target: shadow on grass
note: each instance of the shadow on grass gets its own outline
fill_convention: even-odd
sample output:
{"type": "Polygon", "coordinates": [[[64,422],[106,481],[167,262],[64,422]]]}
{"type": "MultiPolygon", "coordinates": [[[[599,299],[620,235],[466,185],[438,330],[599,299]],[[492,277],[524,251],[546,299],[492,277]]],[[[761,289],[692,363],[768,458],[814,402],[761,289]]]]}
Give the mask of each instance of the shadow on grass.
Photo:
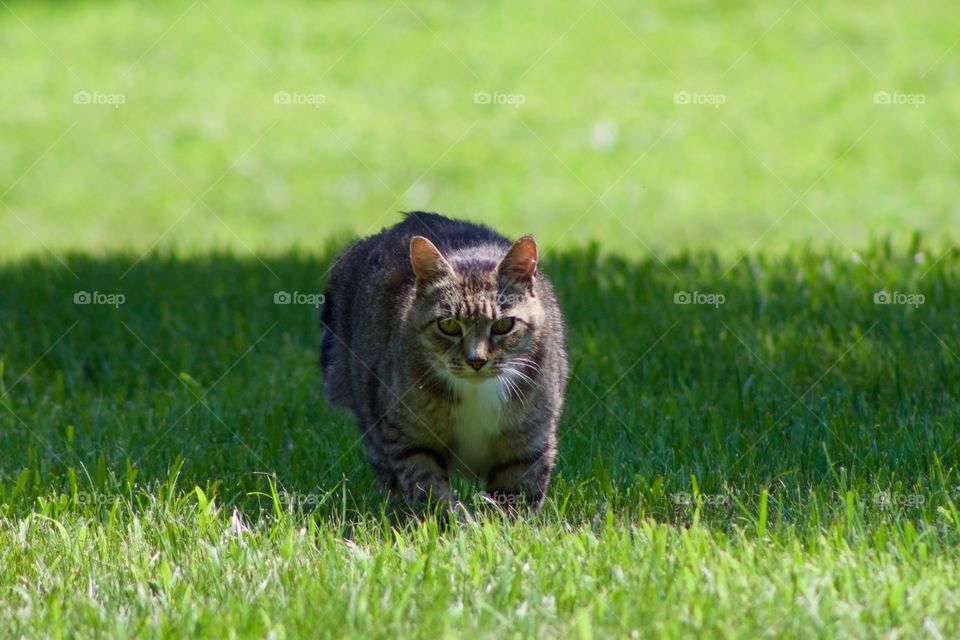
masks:
{"type": "MultiPolygon", "coordinates": [[[[951,473],[957,458],[958,336],[957,253],[939,260],[930,252],[922,262],[878,244],[857,263],[838,254],[798,250],[779,258],[751,258],[733,267],[710,255],[629,261],[588,250],[549,255],[543,268],[556,285],[568,317],[573,374],[560,435],[561,456],[554,492],[587,500],[610,500],[631,504],[688,490],[693,476],[701,492],[753,492],[764,486],[812,487],[829,477],[837,487],[860,477],[910,481],[927,474],[936,462],[951,473]],[[880,290],[924,297],[921,304],[875,304],[874,295],[880,290]]],[[[178,467],[180,487],[203,486],[216,490],[225,502],[246,503],[273,480],[304,507],[334,504],[346,486],[353,495],[372,496],[373,483],[351,417],[328,408],[320,393],[318,312],[311,296],[321,293],[329,257],[290,255],[260,259],[221,255],[193,257],[149,256],[131,268],[136,256],[113,255],[104,257],[72,256],[66,264],[39,258],[0,265],[0,444],[0,484],[6,502],[77,482],[91,491],[117,491],[119,486],[165,482],[178,467]],[[290,293],[294,304],[275,304],[278,292],[290,293]]]]}

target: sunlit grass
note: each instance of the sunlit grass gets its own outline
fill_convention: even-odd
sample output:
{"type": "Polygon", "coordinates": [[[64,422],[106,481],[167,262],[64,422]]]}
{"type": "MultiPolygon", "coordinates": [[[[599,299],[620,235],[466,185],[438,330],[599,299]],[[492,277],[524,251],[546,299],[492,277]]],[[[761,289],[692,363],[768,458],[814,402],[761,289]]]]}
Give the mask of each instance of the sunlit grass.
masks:
{"type": "Polygon", "coordinates": [[[879,244],[854,262],[839,252],[801,252],[744,261],[723,277],[720,261],[709,255],[626,261],[594,251],[554,253],[546,262],[569,318],[573,377],[560,439],[561,461],[543,514],[511,525],[493,519],[441,533],[435,524],[403,526],[379,503],[351,418],[327,408],[318,391],[316,309],[272,303],[276,290],[314,292],[330,258],[304,255],[260,261],[221,255],[191,258],[150,256],[121,278],[136,256],[69,257],[65,268],[52,259],[19,261],[0,268],[0,359],[4,363],[0,463],[0,620],[12,633],[223,636],[229,633],[253,634],[458,637],[486,634],[542,637],[729,635],[738,637],[915,635],[921,627],[948,637],[958,632],[957,426],[956,285],[960,259],[915,246],[905,254],[879,244]],[[126,296],[119,306],[73,304],[77,290],[126,296]],[[923,297],[920,306],[874,304],[880,289],[923,297]],[[674,304],[680,290],[724,297],[717,306],[674,304]]]}

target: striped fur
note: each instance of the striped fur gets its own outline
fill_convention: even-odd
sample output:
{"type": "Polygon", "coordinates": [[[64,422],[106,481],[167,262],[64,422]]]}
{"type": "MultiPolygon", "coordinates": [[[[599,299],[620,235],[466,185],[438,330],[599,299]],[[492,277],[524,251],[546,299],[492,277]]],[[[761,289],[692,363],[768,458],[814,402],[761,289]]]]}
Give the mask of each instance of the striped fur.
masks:
{"type": "Polygon", "coordinates": [[[536,270],[536,242],[528,236],[512,243],[489,228],[416,211],[395,226],[350,245],[332,269],[322,314],[323,334],[320,359],[327,399],[355,414],[369,459],[382,489],[399,491],[411,506],[430,500],[455,501],[449,480],[451,472],[482,481],[493,498],[510,508],[522,502],[537,509],[543,500],[556,455],[555,431],[561,415],[568,374],[564,322],[557,300],[547,279],[536,270]],[[438,324],[438,318],[454,318],[459,336],[446,335],[438,324]],[[491,327],[511,324],[513,329],[500,336],[491,327]]]}

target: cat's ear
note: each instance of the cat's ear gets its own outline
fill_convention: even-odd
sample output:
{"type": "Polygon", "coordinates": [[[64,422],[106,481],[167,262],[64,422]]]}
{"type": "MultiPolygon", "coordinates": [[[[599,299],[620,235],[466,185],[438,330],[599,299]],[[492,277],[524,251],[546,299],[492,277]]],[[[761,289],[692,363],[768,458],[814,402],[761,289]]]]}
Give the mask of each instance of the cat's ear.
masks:
{"type": "Polygon", "coordinates": [[[414,236],[410,242],[410,261],[418,284],[427,284],[448,276],[453,272],[451,266],[432,242],[423,236],[414,236]]]}
{"type": "Polygon", "coordinates": [[[517,240],[511,247],[497,268],[501,278],[519,281],[531,282],[537,273],[538,251],[536,241],[532,235],[526,235],[517,240]]]}

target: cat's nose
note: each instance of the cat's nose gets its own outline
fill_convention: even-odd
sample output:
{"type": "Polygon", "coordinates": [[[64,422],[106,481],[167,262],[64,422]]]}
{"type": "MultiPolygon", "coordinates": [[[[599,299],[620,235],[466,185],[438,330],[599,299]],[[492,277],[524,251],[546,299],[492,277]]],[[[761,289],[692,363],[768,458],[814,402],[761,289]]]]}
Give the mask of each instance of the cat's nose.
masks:
{"type": "Polygon", "coordinates": [[[470,359],[466,359],[466,361],[474,370],[478,371],[486,364],[487,360],[483,358],[474,358],[470,359]]]}

